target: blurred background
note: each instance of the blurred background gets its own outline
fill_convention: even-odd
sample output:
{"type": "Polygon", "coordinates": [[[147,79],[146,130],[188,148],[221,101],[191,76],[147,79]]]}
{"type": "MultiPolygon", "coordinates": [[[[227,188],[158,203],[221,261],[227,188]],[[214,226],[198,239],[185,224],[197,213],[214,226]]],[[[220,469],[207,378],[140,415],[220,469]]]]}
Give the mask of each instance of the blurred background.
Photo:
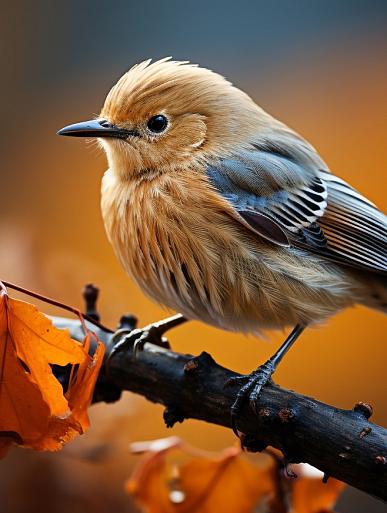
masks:
{"type": "MultiPolygon", "coordinates": [[[[72,0],[63,1],[1,1],[0,38],[1,71],[0,274],[2,278],[76,306],[82,306],[80,292],[84,284],[91,281],[102,289],[99,305],[103,323],[115,327],[122,312],[135,312],[142,326],[167,314],[144,297],[120,268],[105,237],[99,207],[100,181],[106,166],[104,156],[82,140],[57,138],[56,131],[64,125],[92,117],[100,108],[110,87],[134,62],[167,56],[199,63],[222,74],[253,97],[265,109],[304,135],[318,150],[334,172],[345,179],[386,210],[387,38],[387,2],[374,0],[211,1],[192,1],[72,0]]],[[[136,511],[131,499],[123,492],[123,484],[137,459],[128,453],[129,442],[171,435],[163,424],[161,407],[146,403],[145,399],[128,393],[115,405],[98,404],[91,409],[92,429],[58,454],[39,454],[24,450],[13,450],[0,464],[1,509],[3,513],[86,511],[136,511]],[[97,463],[93,455],[101,448],[107,453],[97,463]]],[[[274,379],[281,385],[342,408],[351,408],[359,399],[374,405],[374,422],[387,425],[386,394],[386,321],[381,314],[360,307],[341,313],[320,328],[308,331],[282,364],[274,379]]],[[[205,349],[221,364],[246,373],[273,353],[284,334],[274,333],[268,342],[224,332],[194,322],[175,330],[169,337],[174,350],[196,354],[205,349]]],[[[202,449],[219,450],[236,442],[231,431],[191,420],[173,428],[173,433],[202,449]]],[[[347,490],[336,508],[340,512],[382,512],[383,505],[354,490],[347,490]]],[[[38,305],[47,312],[64,315],[46,306],[38,305]]]]}

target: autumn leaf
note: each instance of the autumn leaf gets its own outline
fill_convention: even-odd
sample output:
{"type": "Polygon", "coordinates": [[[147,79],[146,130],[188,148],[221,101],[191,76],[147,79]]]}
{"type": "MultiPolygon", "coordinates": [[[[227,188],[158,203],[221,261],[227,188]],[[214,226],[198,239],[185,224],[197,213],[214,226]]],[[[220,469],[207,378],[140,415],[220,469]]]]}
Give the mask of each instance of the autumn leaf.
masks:
{"type": "Polygon", "coordinates": [[[84,432],[89,426],[89,421],[87,409],[90,405],[95,385],[103,359],[105,347],[97,338],[94,334],[88,332],[84,340],[83,349],[86,355],[80,365],[74,379],[70,384],[68,391],[65,395],[68,401],[73,416],[81,425],[84,432]],[[98,343],[92,358],[89,356],[91,341],[93,338],[98,343]]]}
{"type": "Polygon", "coordinates": [[[325,484],[322,480],[324,474],[310,465],[302,464],[295,467],[298,478],[292,481],[292,489],[291,494],[293,507],[292,512],[297,513],[328,513],[332,511],[338,497],[345,487],[345,484],[331,477],[325,484]]]}
{"type": "Polygon", "coordinates": [[[241,454],[239,448],[229,448],[217,457],[205,455],[191,448],[176,438],[171,438],[154,442],[148,447],[150,451],[134,474],[126,483],[126,489],[144,509],[148,513],[212,513],[250,513],[255,504],[269,498],[274,491],[274,479],[272,474],[274,469],[274,463],[270,461],[265,467],[252,466],[241,454]],[[177,451],[193,456],[190,460],[179,466],[168,464],[167,455],[173,451],[175,457],[177,451]]]}
{"type": "Polygon", "coordinates": [[[71,339],[67,331],[55,328],[50,320],[34,306],[22,301],[10,298],[3,287],[0,291],[0,456],[4,454],[10,445],[15,444],[40,450],[57,450],[79,433],[83,433],[89,425],[87,413],[96,379],[102,362],[104,347],[98,340],[93,357],[89,356],[89,350],[91,333],[87,334],[83,344],[71,339]],[[51,371],[53,365],[72,366],[72,379],[65,394],[61,384],[51,371]]]}
{"type": "Polygon", "coordinates": [[[283,465],[276,450],[270,451],[271,457],[258,455],[254,464],[249,461],[241,450],[235,447],[227,449],[218,457],[193,448],[175,436],[149,442],[137,442],[131,445],[132,452],[139,453],[145,452],[145,456],[125,486],[127,492],[131,494],[146,513],[251,513],[255,511],[264,511],[268,513],[329,513],[345,485],[331,478],[326,485],[322,481],[323,474],[309,465],[298,465],[294,467],[300,477],[290,480],[284,476],[283,465]],[[189,460],[181,463],[182,457],[189,460]]]}

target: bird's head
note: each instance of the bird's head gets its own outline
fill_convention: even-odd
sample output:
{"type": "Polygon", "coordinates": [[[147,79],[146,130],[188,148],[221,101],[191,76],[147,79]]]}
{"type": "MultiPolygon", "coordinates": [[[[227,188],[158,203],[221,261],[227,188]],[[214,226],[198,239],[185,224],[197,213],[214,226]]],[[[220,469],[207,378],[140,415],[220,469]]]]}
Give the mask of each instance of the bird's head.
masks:
{"type": "Polygon", "coordinates": [[[97,119],[68,126],[59,131],[60,135],[98,138],[107,155],[110,167],[121,179],[129,179],[134,176],[144,176],[171,171],[182,167],[193,166],[214,157],[227,155],[237,145],[246,143],[249,134],[257,130],[259,123],[265,123],[265,113],[245,94],[221,76],[207,69],[184,62],[176,62],[167,58],[152,63],[148,60],[134,66],[113,86],[106,99],[100,115],[97,119]]]}

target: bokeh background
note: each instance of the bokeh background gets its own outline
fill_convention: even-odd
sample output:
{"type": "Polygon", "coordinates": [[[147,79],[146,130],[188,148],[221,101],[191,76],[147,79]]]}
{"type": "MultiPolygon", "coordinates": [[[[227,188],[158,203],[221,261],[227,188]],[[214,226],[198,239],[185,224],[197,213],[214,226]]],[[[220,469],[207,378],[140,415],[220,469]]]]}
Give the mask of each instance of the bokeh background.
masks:
{"type": "MultiPolygon", "coordinates": [[[[0,34],[1,75],[0,260],[0,277],[77,306],[81,305],[80,289],[89,281],[101,287],[100,309],[104,323],[115,327],[122,312],[135,312],[143,325],[166,315],[146,298],[121,270],[105,237],[99,209],[100,180],[106,165],[103,155],[82,140],[57,138],[56,131],[66,124],[89,118],[98,112],[110,87],[132,64],[145,59],[171,55],[177,59],[187,59],[219,72],[250,94],[264,108],[300,132],[314,144],[334,172],[350,182],[386,210],[387,38],[387,2],[374,0],[211,1],[139,1],[125,0],[1,1],[0,34]]],[[[127,392],[118,404],[93,406],[91,432],[71,443],[59,454],[39,454],[15,449],[0,465],[0,508],[3,513],[84,511],[92,507],[94,512],[135,510],[130,498],[123,493],[123,482],[137,460],[127,452],[130,441],[162,437],[171,434],[163,425],[161,408],[127,392]],[[93,455],[101,449],[107,453],[97,463],[93,455]]],[[[277,383],[343,408],[351,408],[359,399],[374,404],[374,421],[387,425],[386,396],[386,321],[381,314],[360,307],[341,313],[320,328],[308,331],[286,358],[276,375],[277,383]]],[[[224,332],[194,322],[176,330],[169,337],[175,350],[196,354],[205,348],[219,363],[245,373],[274,352],[283,335],[275,333],[268,342],[224,332]]],[[[219,450],[236,442],[228,430],[190,420],[172,431],[199,448],[219,450]]],[[[351,489],[345,493],[337,508],[340,512],[382,512],[383,505],[351,489]]],[[[46,312],[59,314],[46,306],[46,312]]]]}

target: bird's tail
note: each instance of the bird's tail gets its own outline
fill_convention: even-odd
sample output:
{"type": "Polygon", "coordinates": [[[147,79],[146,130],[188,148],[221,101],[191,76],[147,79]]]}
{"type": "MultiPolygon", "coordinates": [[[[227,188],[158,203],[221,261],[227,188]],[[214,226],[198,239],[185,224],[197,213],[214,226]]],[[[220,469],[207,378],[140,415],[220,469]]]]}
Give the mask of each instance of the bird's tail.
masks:
{"type": "Polygon", "coordinates": [[[381,311],[387,314],[387,274],[366,273],[368,274],[365,277],[365,281],[367,293],[364,298],[362,302],[367,307],[381,311]]]}

